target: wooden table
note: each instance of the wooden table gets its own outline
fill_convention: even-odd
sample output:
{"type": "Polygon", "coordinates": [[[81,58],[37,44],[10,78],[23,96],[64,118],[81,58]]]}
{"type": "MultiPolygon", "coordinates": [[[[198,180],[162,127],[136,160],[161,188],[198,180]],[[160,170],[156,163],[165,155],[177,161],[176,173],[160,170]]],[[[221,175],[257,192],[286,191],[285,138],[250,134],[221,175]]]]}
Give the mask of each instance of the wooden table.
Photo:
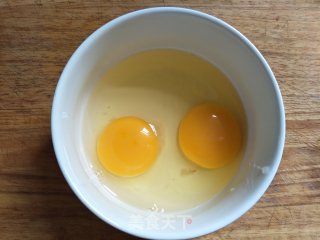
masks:
{"type": "Polygon", "coordinates": [[[139,9],[156,6],[177,6],[193,8],[216,16],[231,24],[247,36],[262,52],[272,67],[281,88],[285,104],[287,129],[285,150],[280,168],[271,186],[256,206],[234,223],[217,232],[200,238],[201,239],[320,239],[320,0],[276,1],[237,1],[229,0],[207,1],[203,0],[187,1],[170,0],[156,1],[121,1],[25,0],[0,0],[0,239],[135,239],[130,236],[115,229],[101,221],[84,206],[71,191],[59,170],[52,146],[50,130],[50,114],[53,95],[60,74],[67,60],[83,40],[101,25],[122,14],[139,9]]]}

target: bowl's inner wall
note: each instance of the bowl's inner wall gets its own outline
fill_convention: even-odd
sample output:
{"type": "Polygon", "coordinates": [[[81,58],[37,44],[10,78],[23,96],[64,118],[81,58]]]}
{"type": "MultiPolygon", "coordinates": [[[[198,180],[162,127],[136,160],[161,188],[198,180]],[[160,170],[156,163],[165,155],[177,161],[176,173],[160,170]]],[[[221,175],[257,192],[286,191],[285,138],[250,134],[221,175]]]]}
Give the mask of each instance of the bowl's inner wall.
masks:
{"type": "MultiPolygon", "coordinates": [[[[109,199],[104,198],[92,182],[88,181],[89,170],[79,163],[81,158],[89,164],[90,160],[84,151],[81,139],[81,120],[84,106],[93,87],[108,67],[134,53],[144,50],[158,48],[173,48],[191,52],[206,59],[222,70],[229,78],[236,88],[242,100],[247,115],[248,131],[248,139],[246,153],[239,172],[225,192],[204,206],[186,213],[192,215],[193,223],[188,227],[200,232],[210,226],[211,230],[218,229],[245,211],[256,199],[251,197],[260,193],[270,179],[270,174],[278,166],[274,159],[275,151],[278,147],[280,127],[280,109],[276,92],[268,72],[263,66],[261,61],[246,44],[223,26],[221,22],[214,23],[206,19],[186,13],[171,11],[165,12],[155,12],[151,14],[126,16],[104,26],[92,35],[78,50],[68,64],[62,76],[56,96],[57,113],[52,120],[56,122],[56,135],[59,140],[55,145],[63,150],[58,158],[64,158],[63,166],[65,175],[69,175],[68,180],[78,195],[82,196],[94,212],[102,218],[123,229],[128,228],[128,216],[138,212],[145,214],[114,199],[111,195],[109,199]]],[[[145,236],[152,235],[156,230],[150,230],[144,229],[145,236]]],[[[169,236],[167,232],[159,230],[159,238],[169,236]]],[[[176,228],[182,228],[178,222],[176,228]]]]}

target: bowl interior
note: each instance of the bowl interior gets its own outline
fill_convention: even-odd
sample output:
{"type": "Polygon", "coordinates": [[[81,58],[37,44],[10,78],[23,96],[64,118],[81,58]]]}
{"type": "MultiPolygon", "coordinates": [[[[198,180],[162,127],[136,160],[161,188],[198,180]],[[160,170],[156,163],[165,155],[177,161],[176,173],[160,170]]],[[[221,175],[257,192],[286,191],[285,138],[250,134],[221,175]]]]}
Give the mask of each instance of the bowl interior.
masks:
{"type": "MultiPolygon", "coordinates": [[[[120,229],[142,237],[153,238],[188,238],[214,231],[230,223],[239,217],[251,207],[262,195],[270,183],[280,163],[284,139],[284,112],[280,92],[272,72],[261,55],[250,42],[234,29],[225,23],[213,17],[191,10],[175,8],[154,8],[131,13],[114,20],[94,32],[77,50],[68,63],[60,79],[55,95],[52,116],[52,131],[55,150],[61,168],[68,182],[81,201],[102,219],[120,229]],[[197,208],[175,213],[172,223],[173,228],[163,229],[136,229],[129,225],[133,217],[146,217],[147,212],[124,203],[110,194],[106,196],[97,185],[97,180],[90,168],[90,160],[83,146],[81,126],[84,112],[84,108],[92,90],[96,83],[110,66],[132,54],[145,50],[155,48],[172,48],[191,52],[211,62],[226,74],[237,90],[242,100],[246,112],[248,128],[245,154],[238,173],[233,180],[223,192],[205,204],[197,208]],[[183,224],[187,218],[192,218],[192,224],[183,224]]],[[[165,212],[162,217],[167,218],[165,212]]]]}

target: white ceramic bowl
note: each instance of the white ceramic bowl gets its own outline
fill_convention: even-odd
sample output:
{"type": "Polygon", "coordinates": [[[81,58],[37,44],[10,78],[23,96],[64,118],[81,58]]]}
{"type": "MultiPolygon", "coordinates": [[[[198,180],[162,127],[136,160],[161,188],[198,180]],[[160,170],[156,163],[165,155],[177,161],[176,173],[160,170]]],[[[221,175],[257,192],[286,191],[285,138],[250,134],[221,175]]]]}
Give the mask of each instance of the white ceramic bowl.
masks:
{"type": "Polygon", "coordinates": [[[75,193],[86,206],[101,219],[119,229],[134,235],[146,238],[159,239],[178,239],[191,238],[209,233],[228,225],[246,212],[258,201],[272,181],[281,160],[284,145],[285,133],[285,119],[284,108],[280,92],[275,78],[266,61],[253,44],[234,28],[222,21],[212,16],[194,10],[171,8],[152,8],[138,11],[124,15],[104,25],[88,37],[75,52],[66,66],[60,78],[54,97],[52,112],[52,134],[55,152],[61,169],[67,181],[75,193]],[[79,141],[83,116],[83,108],[93,86],[110,65],[134,53],[144,50],[155,48],[173,48],[195,53],[211,62],[222,70],[230,79],[240,95],[246,112],[248,128],[248,140],[244,158],[237,174],[225,190],[215,198],[197,208],[175,213],[164,213],[156,216],[162,220],[170,221],[170,227],[159,229],[151,229],[140,225],[132,226],[133,221],[138,222],[145,221],[150,211],[139,209],[129,205],[114,197],[102,194],[95,182],[95,178],[88,167],[80,161],[91,162],[83,152],[83,147],[79,141]]]}

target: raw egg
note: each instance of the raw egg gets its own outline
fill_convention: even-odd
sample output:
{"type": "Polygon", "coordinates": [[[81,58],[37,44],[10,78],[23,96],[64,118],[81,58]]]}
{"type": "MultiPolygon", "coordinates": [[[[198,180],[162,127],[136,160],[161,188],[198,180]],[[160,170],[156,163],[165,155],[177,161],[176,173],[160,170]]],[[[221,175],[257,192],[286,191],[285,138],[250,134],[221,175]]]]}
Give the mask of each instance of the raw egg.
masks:
{"type": "Polygon", "coordinates": [[[91,179],[99,191],[107,197],[111,194],[127,204],[143,209],[157,209],[161,211],[178,211],[196,207],[222,192],[238,171],[243,155],[246,142],[246,118],[240,97],[229,79],[216,67],[201,57],[188,52],[172,49],[155,49],[133,54],[109,67],[93,89],[84,110],[84,116],[81,139],[85,156],[79,159],[93,176],[91,179]],[[211,119],[214,113],[217,119],[211,119]],[[203,106],[197,104],[207,103],[203,106]],[[241,144],[241,150],[237,150],[241,144]],[[181,141],[179,145],[179,134],[181,141]]]}
{"type": "Polygon", "coordinates": [[[205,168],[212,169],[222,167],[226,165],[236,157],[240,150],[242,145],[242,135],[240,126],[236,118],[228,111],[224,108],[213,103],[206,103],[197,106],[191,109],[182,120],[179,127],[178,139],[181,150],[188,159],[200,166],[205,168]]]}
{"type": "Polygon", "coordinates": [[[145,121],[136,117],[122,117],[111,122],[103,131],[98,141],[97,147],[98,157],[102,165],[110,172],[117,176],[130,177],[140,175],[150,168],[156,159],[158,151],[158,140],[155,132],[151,126],[145,121]]]}

